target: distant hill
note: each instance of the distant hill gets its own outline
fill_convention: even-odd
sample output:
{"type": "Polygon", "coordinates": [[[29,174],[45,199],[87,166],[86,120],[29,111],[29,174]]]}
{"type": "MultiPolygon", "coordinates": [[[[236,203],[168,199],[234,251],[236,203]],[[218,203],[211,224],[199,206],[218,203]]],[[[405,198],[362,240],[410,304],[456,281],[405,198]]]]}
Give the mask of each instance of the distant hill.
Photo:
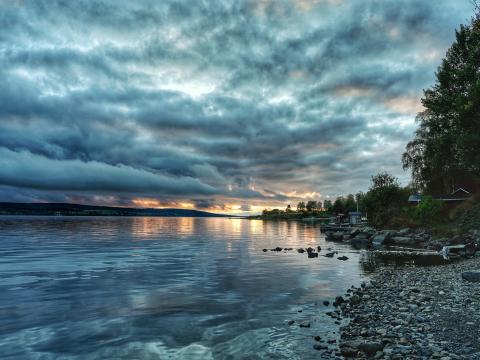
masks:
{"type": "Polygon", "coordinates": [[[147,216],[170,217],[226,217],[229,215],[224,215],[195,210],[169,208],[163,209],[145,209],[118,207],[113,207],[59,203],[22,203],[0,202],[0,215],[43,215],[86,216],[147,216]]]}

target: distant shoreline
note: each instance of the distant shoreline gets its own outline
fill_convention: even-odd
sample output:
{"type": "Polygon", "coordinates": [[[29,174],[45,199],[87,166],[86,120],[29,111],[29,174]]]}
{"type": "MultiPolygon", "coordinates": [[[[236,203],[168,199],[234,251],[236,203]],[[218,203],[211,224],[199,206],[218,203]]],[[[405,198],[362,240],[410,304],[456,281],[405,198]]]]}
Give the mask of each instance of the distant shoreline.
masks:
{"type": "Polygon", "coordinates": [[[29,216],[114,216],[137,217],[215,217],[226,218],[239,217],[223,214],[218,214],[196,210],[170,208],[162,209],[140,208],[114,207],[61,203],[22,203],[0,202],[0,216],[16,215],[29,216]]]}

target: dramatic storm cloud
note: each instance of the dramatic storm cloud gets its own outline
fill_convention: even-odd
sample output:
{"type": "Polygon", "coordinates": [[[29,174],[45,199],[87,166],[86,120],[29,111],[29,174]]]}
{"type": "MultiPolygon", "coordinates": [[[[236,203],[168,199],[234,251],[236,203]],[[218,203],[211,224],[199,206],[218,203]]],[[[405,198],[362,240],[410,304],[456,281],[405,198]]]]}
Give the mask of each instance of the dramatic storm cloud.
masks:
{"type": "Polygon", "coordinates": [[[421,108],[421,91],[433,83],[435,70],[454,37],[454,29],[469,19],[473,11],[470,1],[367,0],[129,1],[0,0],[0,201],[62,201],[139,206],[180,206],[221,211],[257,211],[264,206],[282,206],[303,199],[322,199],[367,189],[371,174],[388,170],[407,183],[409,177],[401,169],[400,156],[415,128],[414,117],[421,108]]]}

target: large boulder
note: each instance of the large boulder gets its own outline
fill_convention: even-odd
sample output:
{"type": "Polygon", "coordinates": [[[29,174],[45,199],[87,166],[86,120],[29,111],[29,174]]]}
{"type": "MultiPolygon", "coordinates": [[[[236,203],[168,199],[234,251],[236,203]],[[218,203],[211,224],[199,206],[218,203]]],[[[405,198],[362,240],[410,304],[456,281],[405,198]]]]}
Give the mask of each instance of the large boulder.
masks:
{"type": "MultiPolygon", "coordinates": [[[[377,232],[372,228],[370,227],[362,227],[364,228],[356,229],[355,228],[354,236],[350,236],[351,238],[362,237],[369,239],[377,232]]],[[[353,232],[349,233],[352,234],[352,233],[353,232]]]]}
{"type": "Polygon", "coordinates": [[[417,242],[416,241],[414,238],[405,236],[395,236],[392,238],[392,242],[396,245],[400,245],[405,246],[413,245],[417,242]]]}
{"type": "Polygon", "coordinates": [[[474,243],[470,243],[466,244],[454,245],[445,246],[440,250],[440,254],[445,258],[447,259],[452,256],[462,256],[467,257],[474,256],[477,250],[477,245],[474,243]]]}
{"type": "Polygon", "coordinates": [[[326,240],[329,241],[335,241],[339,242],[343,241],[343,239],[344,233],[340,231],[335,231],[337,232],[330,232],[326,234],[326,240]]]}
{"type": "Polygon", "coordinates": [[[355,229],[351,230],[349,236],[352,238],[356,236],[358,233],[359,235],[360,229],[358,228],[353,228],[355,229]]]}
{"type": "Polygon", "coordinates": [[[466,271],[461,274],[462,278],[467,281],[472,282],[480,282],[480,271],[466,271]]]}
{"type": "Polygon", "coordinates": [[[412,229],[410,228],[404,228],[402,229],[397,232],[397,236],[404,236],[409,234],[412,233],[412,229]]]}
{"type": "Polygon", "coordinates": [[[370,246],[371,242],[369,239],[362,234],[360,234],[350,240],[350,244],[354,247],[358,249],[363,248],[370,246]]]}
{"type": "Polygon", "coordinates": [[[392,237],[392,233],[389,231],[383,231],[376,233],[372,238],[372,244],[374,247],[378,247],[390,244],[392,241],[391,242],[392,237]]]}

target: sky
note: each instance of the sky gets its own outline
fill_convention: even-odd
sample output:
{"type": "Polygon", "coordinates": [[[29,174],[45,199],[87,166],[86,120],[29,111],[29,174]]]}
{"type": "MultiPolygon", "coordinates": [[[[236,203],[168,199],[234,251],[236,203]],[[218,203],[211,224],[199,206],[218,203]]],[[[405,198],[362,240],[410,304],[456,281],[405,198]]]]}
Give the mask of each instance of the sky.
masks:
{"type": "Polygon", "coordinates": [[[142,207],[181,207],[224,213],[255,213],[264,208],[295,206],[301,200],[322,200],[369,189],[371,175],[385,171],[396,175],[405,186],[411,176],[401,168],[401,154],[416,129],[415,116],[421,109],[422,90],[434,84],[435,72],[461,23],[467,23],[474,12],[470,0],[200,0],[196,1],[44,0],[0,0],[0,201],[29,202],[57,202],[142,207]]]}

